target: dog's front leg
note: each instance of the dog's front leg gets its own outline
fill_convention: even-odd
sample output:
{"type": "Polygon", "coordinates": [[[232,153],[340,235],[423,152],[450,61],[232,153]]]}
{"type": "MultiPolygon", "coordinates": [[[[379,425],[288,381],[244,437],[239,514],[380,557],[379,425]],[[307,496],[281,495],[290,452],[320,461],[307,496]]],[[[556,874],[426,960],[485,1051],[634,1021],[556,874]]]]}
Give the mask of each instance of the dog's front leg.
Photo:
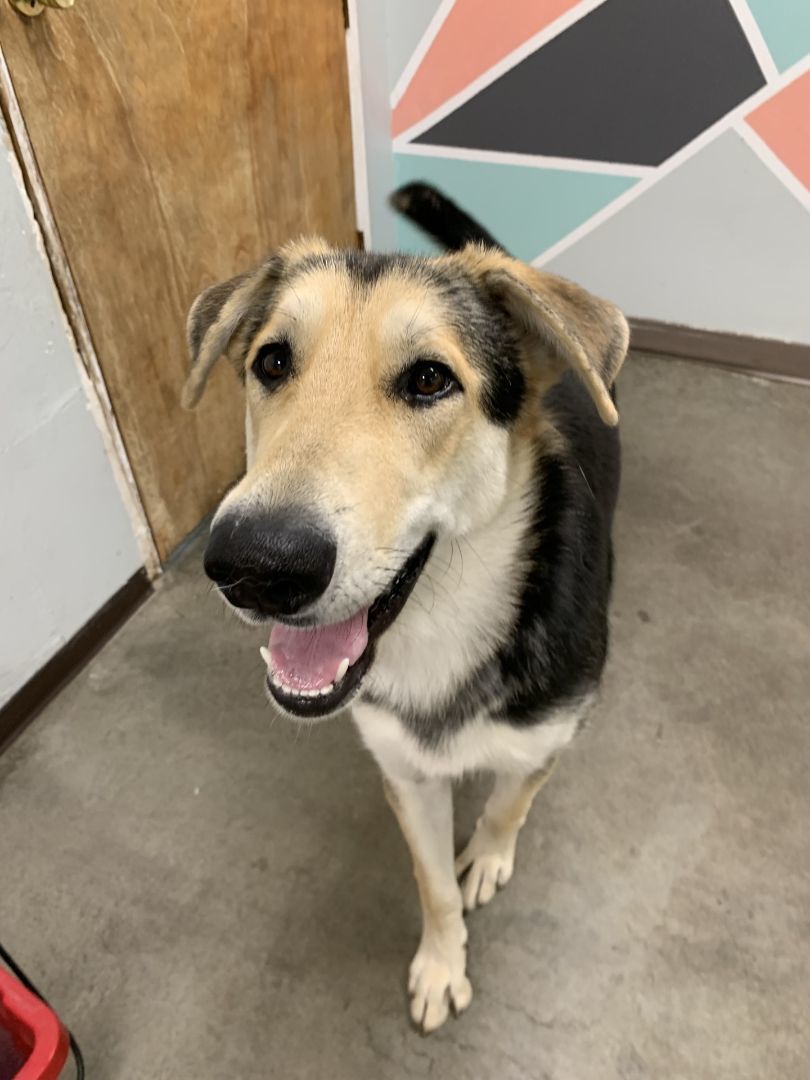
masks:
{"type": "Polygon", "coordinates": [[[468,1006],[472,998],[472,987],[466,975],[466,950],[467,932],[463,916],[461,893],[454,873],[452,791],[450,781],[445,779],[401,779],[386,774],[384,781],[387,798],[396,815],[411,852],[422,910],[423,927],[420,945],[410,967],[411,1018],[425,1033],[435,1030],[447,1019],[451,1007],[458,1013],[468,1006]]]}
{"type": "Polygon", "coordinates": [[[555,759],[551,756],[542,767],[529,774],[496,773],[494,787],[474,833],[466,847],[456,860],[456,870],[462,880],[462,891],[465,909],[469,911],[486,904],[493,898],[498,888],[506,884],[512,876],[518,835],[525,821],[535,797],[553,771],[555,759]]]}

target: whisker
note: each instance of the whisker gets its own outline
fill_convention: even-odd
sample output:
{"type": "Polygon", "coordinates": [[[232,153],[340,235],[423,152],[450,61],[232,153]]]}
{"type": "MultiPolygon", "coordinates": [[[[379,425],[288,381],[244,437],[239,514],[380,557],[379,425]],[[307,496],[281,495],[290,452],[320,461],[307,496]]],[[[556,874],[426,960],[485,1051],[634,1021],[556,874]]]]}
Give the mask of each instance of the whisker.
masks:
{"type": "Polygon", "coordinates": [[[491,569],[487,562],[482,558],[467,536],[461,536],[458,541],[463,540],[469,549],[477,559],[479,564],[491,580],[495,580],[491,569]]]}

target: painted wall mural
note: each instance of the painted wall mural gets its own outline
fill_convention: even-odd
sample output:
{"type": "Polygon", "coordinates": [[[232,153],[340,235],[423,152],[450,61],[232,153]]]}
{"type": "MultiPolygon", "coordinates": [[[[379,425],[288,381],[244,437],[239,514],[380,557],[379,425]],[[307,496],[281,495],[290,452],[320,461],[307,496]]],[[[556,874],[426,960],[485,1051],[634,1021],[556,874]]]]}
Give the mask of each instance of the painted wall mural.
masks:
{"type": "MultiPolygon", "coordinates": [[[[722,212],[723,189],[734,212],[771,216],[787,251],[750,251],[750,263],[760,262],[762,275],[771,272],[774,258],[793,273],[810,273],[810,0],[387,0],[392,139],[397,183],[423,178],[442,187],[477,215],[519,257],[583,278],[599,278],[599,230],[606,230],[612,244],[628,243],[631,257],[643,258],[644,244],[673,242],[672,267],[689,261],[667,224],[688,217],[701,235],[702,217],[720,213],[729,237],[726,253],[723,229],[709,228],[698,249],[711,266],[739,259],[738,224],[731,211],[722,212]],[[642,207],[648,202],[662,218],[656,238],[638,232],[651,224],[642,207]],[[706,206],[696,196],[694,178],[701,177],[706,206]]],[[[671,282],[676,302],[657,311],[636,310],[638,287],[628,262],[618,298],[634,314],[688,322],[691,307],[677,296],[690,288],[688,280],[671,282]]],[[[782,311],[764,312],[757,333],[810,341],[810,313],[784,320],[782,311]]],[[[426,250],[430,245],[404,222],[397,240],[406,249],[426,250]]],[[[697,303],[695,325],[712,325],[697,303]]]]}

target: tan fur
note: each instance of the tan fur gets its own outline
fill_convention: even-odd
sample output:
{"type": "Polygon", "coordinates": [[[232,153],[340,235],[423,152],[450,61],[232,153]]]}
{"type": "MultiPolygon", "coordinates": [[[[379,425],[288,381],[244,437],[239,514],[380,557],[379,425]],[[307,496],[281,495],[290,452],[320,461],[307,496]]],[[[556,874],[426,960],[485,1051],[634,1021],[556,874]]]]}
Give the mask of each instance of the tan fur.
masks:
{"type": "Polygon", "coordinates": [[[378,546],[392,545],[400,528],[403,506],[427,486],[440,485],[442,477],[486,422],[478,405],[482,379],[467,360],[439,302],[425,285],[403,276],[389,277],[367,290],[333,267],[315,270],[281,293],[271,318],[255,337],[245,360],[249,369],[261,344],[283,335],[291,340],[297,359],[297,375],[271,395],[253,381],[248,380],[248,406],[255,443],[252,466],[233,496],[262,491],[278,501],[314,500],[327,489],[339,506],[350,502],[378,546]],[[385,390],[411,357],[426,354],[443,356],[460,377],[466,391],[440,410],[404,410],[385,390]]]}
{"type": "Polygon", "coordinates": [[[455,860],[455,870],[462,878],[462,893],[465,909],[470,910],[488,903],[494,896],[497,890],[509,881],[513,873],[518,835],[525,822],[534,799],[553,771],[555,760],[552,756],[538,769],[527,775],[503,773],[496,773],[495,785],[473,835],[462,853],[455,860]]]}
{"type": "Polygon", "coordinates": [[[524,824],[536,796],[551,776],[557,760],[552,757],[546,765],[523,779],[519,787],[509,799],[502,804],[489,807],[485,813],[484,820],[491,831],[497,836],[504,836],[517,833],[524,824]]]}
{"type": "MultiPolygon", "coordinates": [[[[203,338],[190,374],[183,389],[182,402],[184,408],[191,409],[197,405],[201,397],[213,366],[227,350],[238,320],[252,295],[261,271],[257,271],[245,276],[244,281],[236,287],[221,309],[216,319],[207,330],[203,338]]],[[[195,301],[189,314],[189,322],[195,319],[207,301],[211,290],[206,290],[195,301]]]]}
{"type": "Polygon", "coordinates": [[[433,875],[423,863],[419,853],[420,847],[418,840],[413,834],[407,817],[404,813],[395,786],[383,775],[383,789],[388,803],[396,818],[412,858],[414,875],[417,885],[423,918],[431,928],[438,928],[446,916],[457,914],[458,908],[456,897],[447,897],[434,887],[433,875]]]}
{"type": "Polygon", "coordinates": [[[281,248],[279,253],[285,261],[291,264],[302,261],[308,257],[320,254],[325,254],[332,250],[326,240],[322,236],[314,235],[310,236],[302,236],[290,241],[281,248]]]}
{"type": "Polygon", "coordinates": [[[471,275],[479,278],[500,293],[514,314],[528,331],[537,333],[542,340],[550,339],[560,353],[558,359],[572,366],[584,381],[604,422],[611,425],[618,424],[618,414],[609,392],[626,355],[629,339],[629,327],[618,309],[565,279],[535,269],[496,250],[470,245],[461,252],[445,257],[448,261],[460,262],[471,275]]]}

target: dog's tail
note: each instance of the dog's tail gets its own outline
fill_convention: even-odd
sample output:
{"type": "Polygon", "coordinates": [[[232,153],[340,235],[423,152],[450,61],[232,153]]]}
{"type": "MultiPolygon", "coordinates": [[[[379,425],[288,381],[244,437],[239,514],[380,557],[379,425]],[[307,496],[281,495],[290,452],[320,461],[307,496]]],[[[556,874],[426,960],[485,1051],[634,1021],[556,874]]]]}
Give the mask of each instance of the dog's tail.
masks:
{"type": "Polygon", "coordinates": [[[486,229],[437,189],[423,182],[414,182],[401,187],[391,195],[390,200],[392,206],[449,250],[460,250],[472,241],[503,251],[503,247],[486,229]]]}

